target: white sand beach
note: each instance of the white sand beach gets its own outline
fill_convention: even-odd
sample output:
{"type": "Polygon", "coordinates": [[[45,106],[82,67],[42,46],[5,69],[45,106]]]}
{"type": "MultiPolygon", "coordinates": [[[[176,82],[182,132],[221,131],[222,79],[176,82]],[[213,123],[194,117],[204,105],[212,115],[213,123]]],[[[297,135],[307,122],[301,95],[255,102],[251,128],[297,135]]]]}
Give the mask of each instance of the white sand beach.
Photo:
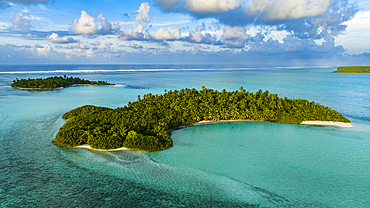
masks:
{"type": "Polygon", "coordinates": [[[304,121],[300,124],[309,125],[328,125],[332,126],[347,127],[353,127],[352,124],[348,123],[339,122],[327,121],[304,121]]]}
{"type": "Polygon", "coordinates": [[[134,149],[130,149],[123,147],[115,149],[110,149],[106,150],[102,149],[95,149],[90,146],[91,145],[85,144],[83,145],[82,145],[74,147],[75,148],[80,148],[93,150],[100,151],[115,151],[128,150],[132,150],[134,149]]]}
{"type": "MultiPolygon", "coordinates": [[[[347,127],[353,127],[352,124],[348,123],[339,122],[329,121],[304,121],[300,124],[309,125],[328,125],[332,126],[347,127]]],[[[220,120],[218,121],[204,120],[197,123],[196,124],[208,123],[221,122],[225,122],[242,121],[264,121],[262,120],[247,120],[239,119],[237,120],[220,120]]]]}

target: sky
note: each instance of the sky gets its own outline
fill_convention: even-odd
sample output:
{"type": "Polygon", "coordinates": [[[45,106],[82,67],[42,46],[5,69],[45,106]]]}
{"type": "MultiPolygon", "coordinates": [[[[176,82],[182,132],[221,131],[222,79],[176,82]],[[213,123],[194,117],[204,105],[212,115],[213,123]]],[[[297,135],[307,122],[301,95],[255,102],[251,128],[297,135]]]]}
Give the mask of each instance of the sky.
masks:
{"type": "Polygon", "coordinates": [[[253,67],[310,66],[370,65],[370,0],[188,0],[151,0],[147,1],[129,0],[0,0],[0,64],[214,64],[241,65],[253,67]]]}

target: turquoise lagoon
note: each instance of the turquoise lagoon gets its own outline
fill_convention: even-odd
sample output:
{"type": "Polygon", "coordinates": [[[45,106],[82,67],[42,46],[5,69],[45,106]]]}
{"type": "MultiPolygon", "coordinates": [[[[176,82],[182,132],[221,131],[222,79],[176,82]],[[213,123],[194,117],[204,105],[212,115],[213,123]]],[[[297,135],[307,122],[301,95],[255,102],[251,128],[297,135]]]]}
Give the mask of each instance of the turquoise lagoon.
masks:
{"type": "Polygon", "coordinates": [[[92,66],[86,65],[56,66],[9,66],[1,65],[0,73],[0,207],[180,207],[370,207],[370,74],[333,74],[331,68],[270,68],[252,69],[235,66],[158,66],[142,65],[124,66],[106,65],[92,66]],[[60,116],[65,112],[85,104],[90,104],[115,108],[137,99],[137,95],[164,93],[164,90],[187,88],[201,89],[204,84],[207,88],[236,90],[243,86],[247,91],[268,90],[282,97],[302,98],[319,102],[342,113],[351,120],[354,127],[349,128],[279,124],[267,122],[223,122],[193,125],[173,131],[174,147],[157,152],[139,152],[135,151],[103,152],[81,149],[72,149],[55,146],[51,141],[64,121],[60,116]],[[91,80],[103,80],[120,85],[115,87],[81,86],[57,90],[20,90],[10,87],[13,79],[58,76],[65,74],[91,80]]]}

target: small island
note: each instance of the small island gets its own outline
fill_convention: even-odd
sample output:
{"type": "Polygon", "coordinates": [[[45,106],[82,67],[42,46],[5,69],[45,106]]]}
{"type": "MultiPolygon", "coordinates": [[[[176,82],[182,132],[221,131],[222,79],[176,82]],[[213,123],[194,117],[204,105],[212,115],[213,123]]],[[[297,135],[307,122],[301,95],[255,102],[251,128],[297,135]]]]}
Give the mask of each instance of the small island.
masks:
{"type": "Polygon", "coordinates": [[[66,75],[62,76],[58,76],[50,77],[44,79],[40,78],[34,79],[20,79],[16,78],[11,85],[13,87],[21,89],[53,89],[62,88],[79,85],[89,85],[110,86],[114,86],[115,84],[108,83],[105,81],[93,81],[77,78],[79,77],[68,77],[66,75]]]}
{"type": "Polygon", "coordinates": [[[212,89],[208,89],[203,86],[201,90],[191,89],[171,90],[161,95],[146,94],[142,97],[138,96],[138,101],[130,102],[125,106],[114,109],[89,105],[82,106],[63,114],[63,118],[68,120],[60,129],[52,143],[66,147],[72,147],[89,148],[103,150],[126,149],[148,151],[157,151],[172,147],[171,130],[188,125],[206,121],[237,120],[266,121],[291,124],[300,124],[304,121],[324,121],[350,123],[348,119],[336,111],[312,101],[297,99],[280,98],[275,94],[260,90],[255,93],[246,91],[242,87],[238,90],[230,92],[225,90],[221,92],[212,89]]]}
{"type": "MultiPolygon", "coordinates": [[[[335,73],[370,73],[370,66],[341,66],[343,67],[338,67],[337,70],[333,71],[335,73]]],[[[337,67],[332,67],[335,68],[337,67]]]]}

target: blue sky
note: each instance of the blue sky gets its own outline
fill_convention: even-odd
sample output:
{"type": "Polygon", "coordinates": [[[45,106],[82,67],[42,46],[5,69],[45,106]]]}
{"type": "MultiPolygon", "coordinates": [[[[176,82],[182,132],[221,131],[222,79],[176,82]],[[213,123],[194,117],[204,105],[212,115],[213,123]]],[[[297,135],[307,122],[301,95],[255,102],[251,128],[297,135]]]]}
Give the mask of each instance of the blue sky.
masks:
{"type": "Polygon", "coordinates": [[[313,66],[350,65],[370,65],[370,0],[351,1],[345,0],[179,0],[122,1],[113,0],[0,0],[0,64],[65,64],[69,63],[100,64],[241,64],[253,67],[264,66],[313,66]]]}

